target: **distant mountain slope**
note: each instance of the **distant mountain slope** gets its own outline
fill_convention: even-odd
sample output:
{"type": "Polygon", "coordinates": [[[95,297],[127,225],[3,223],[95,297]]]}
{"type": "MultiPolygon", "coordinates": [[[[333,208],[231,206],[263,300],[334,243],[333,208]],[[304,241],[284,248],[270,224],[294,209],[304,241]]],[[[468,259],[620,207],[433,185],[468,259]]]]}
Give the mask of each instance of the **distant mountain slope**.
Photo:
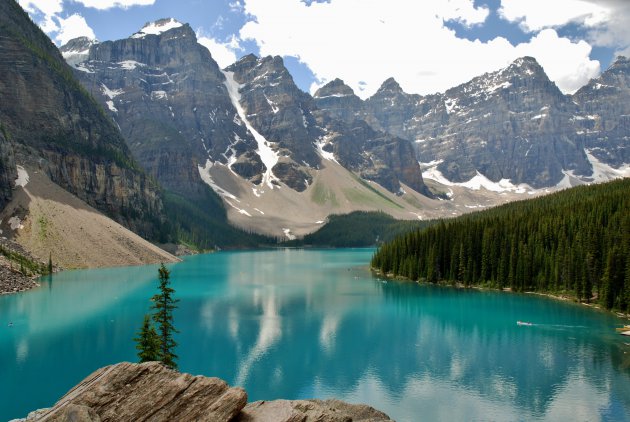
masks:
{"type": "Polygon", "coordinates": [[[330,115],[348,122],[362,119],[373,127],[413,141],[417,158],[423,165],[426,177],[451,183],[467,183],[476,178],[485,178],[491,182],[514,186],[525,184],[536,189],[604,180],[630,174],[627,134],[628,83],[630,72],[627,59],[621,58],[607,71],[573,96],[562,94],[534,58],[524,57],[515,61],[508,67],[499,71],[485,74],[441,94],[423,96],[405,93],[394,79],[388,79],[372,97],[362,102],[341,80],[334,80],[317,91],[314,96],[316,105],[330,115]]]}
{"type": "Polygon", "coordinates": [[[597,301],[608,309],[615,308],[627,313],[630,307],[630,193],[630,178],[598,185],[577,187],[540,198],[514,203],[447,221],[403,235],[380,247],[371,264],[383,273],[403,276],[414,280],[459,282],[465,285],[484,285],[521,291],[536,291],[575,296],[580,301],[597,301]]]}
{"type": "MultiPolygon", "coordinates": [[[[162,233],[161,214],[162,206],[156,185],[149,180],[134,161],[124,140],[101,108],[77,81],[57,49],[14,0],[0,1],[0,105],[0,120],[4,141],[0,153],[7,164],[12,162],[10,149],[14,150],[15,162],[28,162],[40,167],[55,183],[143,236],[157,238],[162,233]]],[[[15,174],[9,174],[5,179],[11,179],[15,174]]]]}

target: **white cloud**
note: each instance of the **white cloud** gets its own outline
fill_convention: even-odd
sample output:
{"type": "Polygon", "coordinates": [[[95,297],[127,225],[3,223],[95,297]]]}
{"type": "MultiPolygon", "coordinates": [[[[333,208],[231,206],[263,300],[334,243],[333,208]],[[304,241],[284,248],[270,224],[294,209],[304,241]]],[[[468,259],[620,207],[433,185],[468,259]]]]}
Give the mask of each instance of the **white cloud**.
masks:
{"type": "Polygon", "coordinates": [[[511,22],[518,22],[523,30],[531,32],[537,32],[545,28],[560,28],[570,23],[575,23],[585,31],[585,38],[594,46],[614,48],[618,54],[630,54],[630,4],[629,0],[530,0],[526,2],[521,0],[502,0],[499,15],[511,22]]]}
{"type": "Polygon", "coordinates": [[[33,14],[40,13],[46,16],[52,16],[59,13],[63,10],[63,0],[19,0],[20,6],[29,13],[33,14]]]}
{"type": "Polygon", "coordinates": [[[537,34],[529,43],[517,45],[515,49],[518,56],[534,56],[543,67],[550,79],[554,81],[564,93],[573,93],[591,79],[597,77],[600,72],[600,65],[598,61],[589,60],[592,47],[584,41],[573,43],[569,39],[559,37],[555,29],[546,29],[537,34]]]}
{"type": "Polygon", "coordinates": [[[72,0],[81,4],[86,7],[102,10],[113,8],[128,8],[132,6],[147,6],[155,4],[155,0],[72,0]]]}
{"type": "Polygon", "coordinates": [[[83,16],[78,14],[74,14],[65,19],[61,18],[57,18],[59,28],[55,36],[55,41],[62,45],[74,38],[85,36],[92,39],[95,39],[95,34],[91,27],[88,25],[83,16]]]}
{"type": "Polygon", "coordinates": [[[204,36],[198,30],[197,35],[198,43],[207,48],[210,52],[214,60],[218,63],[221,68],[224,68],[235,62],[237,58],[236,52],[241,50],[238,41],[234,35],[228,42],[220,42],[213,38],[204,36]]]}
{"type": "Polygon", "coordinates": [[[373,94],[385,79],[393,75],[406,92],[426,94],[443,91],[481,74],[503,68],[520,56],[527,55],[536,57],[559,87],[566,92],[571,92],[598,74],[599,62],[589,60],[590,46],[584,42],[575,43],[560,37],[553,28],[540,33],[529,42],[515,46],[501,36],[487,42],[463,40],[444,25],[444,20],[455,20],[467,25],[479,24],[485,20],[488,11],[482,8],[475,8],[472,0],[449,1],[439,0],[418,1],[414,0],[331,0],[327,3],[313,3],[309,6],[298,0],[275,0],[272,7],[266,0],[245,0],[244,9],[252,18],[239,32],[243,40],[255,40],[262,55],[294,56],[309,67],[321,84],[340,76],[363,99],[373,94]]]}
{"type": "Polygon", "coordinates": [[[519,22],[522,29],[529,32],[536,32],[545,28],[558,27],[563,26],[571,22],[589,23],[591,25],[596,25],[608,20],[609,9],[589,1],[581,0],[529,0],[525,1],[521,0],[502,0],[498,15],[511,22],[519,22]]]}

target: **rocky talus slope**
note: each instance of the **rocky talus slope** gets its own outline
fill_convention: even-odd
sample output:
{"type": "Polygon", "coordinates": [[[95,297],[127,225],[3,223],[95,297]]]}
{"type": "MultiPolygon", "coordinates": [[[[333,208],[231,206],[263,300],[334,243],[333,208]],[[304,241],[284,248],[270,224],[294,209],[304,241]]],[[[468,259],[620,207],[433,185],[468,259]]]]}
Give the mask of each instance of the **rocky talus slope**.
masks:
{"type": "Polygon", "coordinates": [[[171,370],[156,361],[141,364],[121,363],[99,369],[87,377],[72,389],[51,408],[34,411],[26,418],[12,422],[59,422],[63,421],[90,422],[149,421],[153,422],[190,421],[227,422],[231,421],[250,422],[313,422],[317,421],[346,422],[359,421],[368,422],[391,421],[385,414],[365,405],[354,405],[334,400],[321,401],[317,400],[277,401],[247,403],[247,394],[242,388],[229,386],[222,379],[191,375],[171,370]]]}

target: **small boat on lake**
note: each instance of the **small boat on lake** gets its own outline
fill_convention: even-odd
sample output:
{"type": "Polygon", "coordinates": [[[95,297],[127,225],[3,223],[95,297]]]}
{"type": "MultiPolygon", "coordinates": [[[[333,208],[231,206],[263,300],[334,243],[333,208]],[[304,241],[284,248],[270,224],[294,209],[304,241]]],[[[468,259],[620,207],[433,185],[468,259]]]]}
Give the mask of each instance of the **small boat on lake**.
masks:
{"type": "Polygon", "coordinates": [[[625,325],[622,327],[617,327],[615,331],[622,332],[630,331],[630,325],[625,325]]]}
{"type": "Polygon", "coordinates": [[[626,331],[621,331],[620,334],[626,336],[630,336],[630,329],[626,331]]]}
{"type": "Polygon", "coordinates": [[[519,321],[521,320],[517,321],[517,325],[522,326],[530,326],[534,325],[530,322],[522,321],[519,321]]]}

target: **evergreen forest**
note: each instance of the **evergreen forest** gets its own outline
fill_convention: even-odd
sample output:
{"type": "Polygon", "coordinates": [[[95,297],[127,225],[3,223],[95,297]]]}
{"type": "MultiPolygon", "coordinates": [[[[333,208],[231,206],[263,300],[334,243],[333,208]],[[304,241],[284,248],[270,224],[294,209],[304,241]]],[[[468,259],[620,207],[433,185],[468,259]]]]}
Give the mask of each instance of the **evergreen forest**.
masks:
{"type": "Polygon", "coordinates": [[[393,217],[383,212],[373,211],[356,211],[348,214],[329,216],[326,224],[313,233],[308,234],[302,238],[284,242],[283,246],[337,247],[368,247],[392,240],[396,236],[414,229],[424,227],[433,223],[428,221],[408,220],[397,220],[393,217]]]}
{"type": "Polygon", "coordinates": [[[616,181],[599,185],[577,187],[543,197],[512,203],[488,210],[445,221],[401,235],[380,247],[372,258],[372,267],[384,275],[402,277],[417,281],[459,283],[465,286],[481,286],[510,289],[517,292],[531,291],[567,295],[584,302],[599,302],[604,308],[630,312],[630,178],[616,181]]]}

